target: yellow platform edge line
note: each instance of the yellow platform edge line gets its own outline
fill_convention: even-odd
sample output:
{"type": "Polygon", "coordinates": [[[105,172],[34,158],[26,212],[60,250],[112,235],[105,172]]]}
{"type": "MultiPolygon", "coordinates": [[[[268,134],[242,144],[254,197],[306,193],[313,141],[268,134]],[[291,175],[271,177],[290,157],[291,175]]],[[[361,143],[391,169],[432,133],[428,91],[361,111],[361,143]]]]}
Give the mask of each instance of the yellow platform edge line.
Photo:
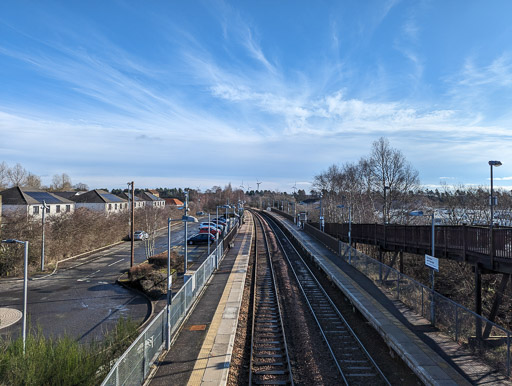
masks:
{"type": "Polygon", "coordinates": [[[229,297],[235,277],[238,273],[236,269],[234,269],[238,264],[238,260],[243,254],[243,250],[248,238],[250,244],[252,241],[252,222],[245,224],[245,227],[250,229],[245,229],[244,236],[238,254],[222,295],[212,321],[206,337],[204,341],[190,377],[187,385],[192,386],[200,386],[205,372],[210,354],[220,325],[227,301],[229,297]]]}

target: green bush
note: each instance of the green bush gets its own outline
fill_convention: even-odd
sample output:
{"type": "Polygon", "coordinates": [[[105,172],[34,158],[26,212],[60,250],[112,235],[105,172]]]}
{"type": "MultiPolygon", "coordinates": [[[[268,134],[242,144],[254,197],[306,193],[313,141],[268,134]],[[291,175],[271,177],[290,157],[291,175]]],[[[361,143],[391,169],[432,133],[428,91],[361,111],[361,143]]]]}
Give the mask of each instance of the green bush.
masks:
{"type": "Polygon", "coordinates": [[[40,330],[35,333],[28,334],[26,341],[26,352],[23,356],[23,344],[21,336],[14,341],[6,340],[0,340],[0,383],[7,385],[89,385],[100,384],[108,372],[113,361],[126,349],[137,334],[137,327],[135,323],[129,320],[120,319],[114,329],[105,338],[102,342],[95,342],[87,344],[81,344],[69,336],[65,336],[54,340],[45,337],[40,330]]]}

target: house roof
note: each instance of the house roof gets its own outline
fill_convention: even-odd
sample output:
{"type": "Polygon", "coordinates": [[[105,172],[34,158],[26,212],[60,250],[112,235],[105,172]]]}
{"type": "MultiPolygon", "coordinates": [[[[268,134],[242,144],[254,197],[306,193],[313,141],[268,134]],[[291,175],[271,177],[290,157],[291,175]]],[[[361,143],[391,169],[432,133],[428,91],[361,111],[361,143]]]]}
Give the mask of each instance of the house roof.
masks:
{"type": "Polygon", "coordinates": [[[164,199],[166,203],[166,204],[171,205],[182,206],[183,204],[184,203],[180,200],[176,198],[166,198],[164,199]]]}
{"type": "Polygon", "coordinates": [[[95,189],[74,197],[72,198],[74,202],[79,203],[123,203],[127,201],[127,200],[106,191],[102,190],[95,189]]]}
{"type": "Polygon", "coordinates": [[[160,194],[158,190],[155,190],[149,189],[148,192],[157,197],[161,197],[158,195],[160,194]]]}
{"type": "Polygon", "coordinates": [[[139,195],[140,198],[145,201],[164,201],[163,199],[156,196],[148,192],[141,192],[139,195]]]}
{"type": "MultiPolygon", "coordinates": [[[[121,192],[118,196],[126,200],[131,200],[131,193],[129,192],[121,192]]],[[[145,201],[140,198],[136,196],[135,197],[135,201],[145,201]]]]}
{"type": "Polygon", "coordinates": [[[82,191],[60,191],[58,192],[51,192],[54,194],[61,197],[71,200],[73,198],[71,197],[77,196],[86,192],[82,191]]]}
{"type": "Polygon", "coordinates": [[[46,203],[47,204],[70,204],[74,202],[52,193],[41,190],[33,189],[25,189],[18,187],[14,187],[9,189],[8,189],[1,192],[3,205],[34,205],[46,203]]]}

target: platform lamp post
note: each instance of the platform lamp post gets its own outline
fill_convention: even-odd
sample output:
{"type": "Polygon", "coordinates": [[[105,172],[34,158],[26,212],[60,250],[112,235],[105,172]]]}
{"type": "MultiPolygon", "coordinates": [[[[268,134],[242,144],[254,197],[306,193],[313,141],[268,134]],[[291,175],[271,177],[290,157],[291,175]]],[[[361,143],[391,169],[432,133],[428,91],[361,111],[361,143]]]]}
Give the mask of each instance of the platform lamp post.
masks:
{"type": "MultiPolygon", "coordinates": [[[[218,252],[219,254],[218,247],[219,233],[217,233],[216,236],[216,268],[218,268],[218,263],[219,259],[218,252]]],[[[219,208],[226,208],[229,206],[225,205],[217,205],[216,208],[216,212],[217,222],[218,220],[219,214],[218,212],[219,208]]],[[[228,226],[227,219],[226,217],[226,226],[228,226]]],[[[224,232],[228,232],[227,228],[224,232]]]]}
{"type": "MultiPolygon", "coordinates": [[[[349,215],[349,228],[348,232],[349,244],[349,264],[351,264],[351,258],[352,252],[351,254],[352,249],[351,242],[351,230],[352,220],[351,209],[351,205],[348,205],[349,215]]],[[[342,205],[337,205],[337,208],[345,208],[348,206],[342,205]]]]}
{"type": "MultiPolygon", "coordinates": [[[[432,297],[430,310],[431,316],[431,321],[432,325],[435,325],[435,305],[434,276],[434,268],[430,267],[431,269],[431,291],[432,297]]],[[[435,214],[433,211],[431,215],[431,249],[432,257],[435,257],[435,214]]],[[[425,216],[423,211],[413,211],[408,214],[414,216],[425,216]]]]}
{"type": "Polygon", "coordinates": [[[14,239],[9,239],[5,240],[1,240],[1,243],[12,244],[24,244],[24,271],[23,294],[23,307],[22,328],[23,353],[25,355],[26,345],[26,338],[27,304],[28,280],[28,251],[29,241],[21,241],[14,239]]]}
{"type": "Polygon", "coordinates": [[[502,165],[501,161],[494,161],[488,161],[490,168],[490,207],[491,215],[489,227],[490,235],[489,243],[490,245],[490,254],[491,266],[495,265],[494,264],[494,239],[493,235],[494,221],[494,206],[496,205],[497,197],[494,197],[493,192],[493,166],[498,167],[502,165]]]}
{"type": "Polygon", "coordinates": [[[184,275],[185,275],[187,271],[188,253],[187,244],[188,246],[188,223],[191,222],[198,222],[198,220],[196,217],[185,215],[182,216],[182,221],[184,222],[185,226],[185,246],[184,267],[184,275]]]}

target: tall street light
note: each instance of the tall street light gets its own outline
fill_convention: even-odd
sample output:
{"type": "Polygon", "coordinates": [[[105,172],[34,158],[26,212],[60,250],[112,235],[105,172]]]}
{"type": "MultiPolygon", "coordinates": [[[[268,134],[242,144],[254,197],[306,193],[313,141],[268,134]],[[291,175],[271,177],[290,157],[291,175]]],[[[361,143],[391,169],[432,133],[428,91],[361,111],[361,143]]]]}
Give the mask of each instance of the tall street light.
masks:
{"type": "Polygon", "coordinates": [[[493,236],[494,216],[494,206],[496,205],[497,197],[494,197],[493,192],[493,166],[498,167],[502,165],[501,161],[487,161],[490,166],[490,205],[491,215],[489,229],[490,227],[490,254],[491,264],[493,267],[494,261],[494,240],[493,236]]]}
{"type": "Polygon", "coordinates": [[[134,207],[135,199],[134,186],[134,182],[132,181],[127,183],[128,187],[128,193],[129,199],[131,196],[130,207],[130,212],[131,212],[129,216],[130,220],[129,219],[130,229],[130,267],[133,267],[134,263],[134,207]],[[131,194],[130,192],[131,189],[131,194]]]}
{"type": "Polygon", "coordinates": [[[49,205],[48,206],[44,200],[43,199],[43,204],[41,208],[42,210],[42,232],[41,253],[41,271],[44,271],[45,259],[45,216],[46,210],[50,208],[49,205]]]}
{"type": "Polygon", "coordinates": [[[187,226],[189,222],[198,222],[198,219],[195,217],[186,215],[182,215],[182,220],[185,224],[185,247],[184,266],[184,275],[185,275],[187,271],[188,251],[187,247],[188,243],[188,233],[187,226]]]}
{"type": "Polygon", "coordinates": [[[23,354],[25,354],[26,342],[26,331],[27,309],[27,303],[28,281],[28,251],[29,241],[21,241],[14,239],[8,239],[6,240],[2,240],[1,243],[12,244],[18,243],[24,245],[24,273],[23,296],[23,311],[22,330],[23,350],[23,354]]]}
{"type": "MultiPolygon", "coordinates": [[[[434,326],[435,324],[435,305],[434,298],[435,300],[434,293],[434,268],[430,267],[431,269],[431,291],[432,295],[431,306],[431,321],[434,326]]],[[[433,211],[431,215],[431,254],[435,259],[435,214],[433,211]]],[[[414,216],[424,216],[423,211],[413,211],[408,214],[414,216]]]]}
{"type": "MultiPolygon", "coordinates": [[[[219,233],[217,233],[215,237],[216,237],[216,268],[218,268],[218,262],[219,258],[218,254],[219,252],[218,247],[219,233]]],[[[219,218],[219,214],[218,212],[219,208],[226,208],[227,211],[228,205],[217,205],[216,208],[216,214],[217,222],[219,218]]],[[[226,228],[223,233],[227,233],[228,231],[227,226],[228,228],[227,216],[226,219],[226,228]]]]}
{"type": "Polygon", "coordinates": [[[185,236],[184,241],[184,275],[186,274],[187,270],[188,250],[187,245],[188,247],[188,222],[198,222],[198,219],[192,216],[188,216],[187,214],[189,210],[188,206],[189,192],[190,191],[185,191],[185,204],[183,207],[184,211],[184,215],[182,217],[182,222],[183,220],[185,226],[184,227],[185,236]]]}
{"type": "MultiPolygon", "coordinates": [[[[351,243],[351,225],[352,221],[351,216],[351,205],[348,205],[349,215],[349,228],[348,232],[349,242],[349,264],[351,264],[351,252],[352,248],[351,243]]],[[[347,206],[343,205],[337,205],[337,208],[344,208],[347,206]]]]}

